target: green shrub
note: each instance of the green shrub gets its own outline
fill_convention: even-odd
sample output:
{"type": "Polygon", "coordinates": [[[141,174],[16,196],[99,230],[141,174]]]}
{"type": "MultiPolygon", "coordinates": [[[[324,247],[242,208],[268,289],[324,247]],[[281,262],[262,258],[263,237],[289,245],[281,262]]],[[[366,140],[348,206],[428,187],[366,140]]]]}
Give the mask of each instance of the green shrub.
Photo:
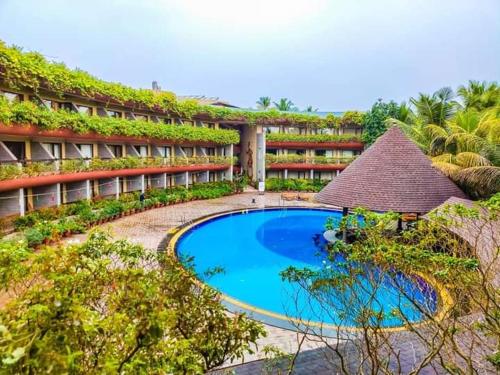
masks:
{"type": "Polygon", "coordinates": [[[312,192],[319,192],[322,188],[328,184],[329,180],[307,179],[289,179],[271,178],[267,178],[265,184],[266,182],[266,190],[274,192],[287,191],[312,192]]]}

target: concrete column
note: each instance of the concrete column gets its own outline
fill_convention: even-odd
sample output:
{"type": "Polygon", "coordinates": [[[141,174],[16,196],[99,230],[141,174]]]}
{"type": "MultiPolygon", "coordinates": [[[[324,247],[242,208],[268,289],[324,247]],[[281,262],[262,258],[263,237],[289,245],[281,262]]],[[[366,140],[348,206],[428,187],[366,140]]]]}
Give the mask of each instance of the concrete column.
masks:
{"type": "Polygon", "coordinates": [[[145,191],[145,176],[143,175],[141,175],[141,192],[144,193],[145,191]]]}
{"type": "MultiPolygon", "coordinates": [[[[232,143],[229,147],[229,155],[231,159],[230,160],[229,179],[231,181],[233,181],[234,169],[233,162],[234,150],[234,146],[232,143]]],[[[209,179],[207,176],[207,181],[209,181],[209,179]]]]}
{"type": "Polygon", "coordinates": [[[310,171],[310,179],[314,179],[314,171],[312,168],[310,171]]]}
{"type": "Polygon", "coordinates": [[[288,179],[288,169],[284,169],[284,179],[288,179]]]}
{"type": "Polygon", "coordinates": [[[186,171],[185,174],[185,187],[188,188],[189,188],[189,172],[186,171]]]}
{"type": "Polygon", "coordinates": [[[61,196],[61,188],[60,183],[57,183],[56,186],[56,206],[60,206],[62,201],[61,196]]]}
{"type": "Polygon", "coordinates": [[[164,189],[167,189],[167,175],[165,172],[163,175],[163,183],[164,189]]]}
{"type": "Polygon", "coordinates": [[[340,171],[338,170],[336,170],[336,175],[337,177],[340,173],[340,171]]]}
{"type": "Polygon", "coordinates": [[[22,188],[20,189],[19,190],[19,212],[20,216],[24,216],[26,211],[24,195],[24,189],[22,188]]]}
{"type": "Polygon", "coordinates": [[[91,182],[90,180],[86,180],[86,198],[87,200],[91,200],[91,182]]]}
{"type": "Polygon", "coordinates": [[[116,199],[119,199],[120,193],[120,181],[119,177],[116,177],[115,180],[115,195],[116,199]]]}

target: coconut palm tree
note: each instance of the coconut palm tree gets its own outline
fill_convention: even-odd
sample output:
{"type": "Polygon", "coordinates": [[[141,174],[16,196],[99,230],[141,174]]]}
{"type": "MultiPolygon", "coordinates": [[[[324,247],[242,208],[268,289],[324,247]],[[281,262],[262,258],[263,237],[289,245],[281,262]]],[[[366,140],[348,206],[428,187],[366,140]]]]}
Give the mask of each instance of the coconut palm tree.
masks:
{"type": "Polygon", "coordinates": [[[443,87],[431,95],[419,93],[418,98],[411,98],[410,102],[415,108],[416,114],[425,122],[429,124],[435,124],[440,126],[444,125],[445,121],[452,117],[458,108],[458,103],[454,99],[454,94],[452,89],[448,87],[443,87]]]}
{"type": "Polygon", "coordinates": [[[465,109],[475,109],[479,111],[496,106],[500,104],[500,87],[497,82],[488,83],[484,81],[482,82],[470,80],[467,87],[463,85],[458,88],[457,92],[463,102],[465,109]]]}
{"type": "Polygon", "coordinates": [[[262,96],[264,97],[260,97],[258,101],[256,102],[257,106],[257,108],[265,110],[269,108],[271,104],[271,98],[267,96],[262,96]]]}
{"type": "Polygon", "coordinates": [[[277,102],[273,102],[274,105],[278,110],[283,111],[291,111],[295,109],[294,103],[290,100],[286,98],[282,98],[277,102]]]}
{"type": "Polygon", "coordinates": [[[318,110],[318,108],[312,108],[314,107],[310,105],[306,107],[305,111],[308,112],[317,112],[318,110]]]}
{"type": "Polygon", "coordinates": [[[500,191],[500,107],[479,112],[473,109],[458,112],[442,125],[426,124],[427,116],[409,116],[406,122],[390,119],[389,123],[398,125],[423,151],[431,157],[434,166],[457,183],[470,195],[476,197],[484,197],[500,191]]]}

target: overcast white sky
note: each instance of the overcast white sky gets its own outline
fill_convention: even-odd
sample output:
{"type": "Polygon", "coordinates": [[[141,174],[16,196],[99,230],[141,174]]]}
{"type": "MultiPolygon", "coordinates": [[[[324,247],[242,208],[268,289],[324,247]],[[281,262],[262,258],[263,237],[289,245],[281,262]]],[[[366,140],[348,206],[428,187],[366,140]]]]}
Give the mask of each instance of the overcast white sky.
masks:
{"type": "Polygon", "coordinates": [[[254,106],[258,96],[287,97],[300,107],[310,105],[326,110],[368,109],[377,98],[403,100],[420,92],[431,92],[445,85],[455,87],[469,79],[484,80],[500,80],[500,0],[494,0],[202,0],[0,0],[0,38],[8,43],[39,51],[47,56],[85,70],[102,79],[121,82],[136,87],[151,87],[151,80],[157,80],[163,88],[181,94],[200,94],[220,97],[240,106],[254,106]]]}

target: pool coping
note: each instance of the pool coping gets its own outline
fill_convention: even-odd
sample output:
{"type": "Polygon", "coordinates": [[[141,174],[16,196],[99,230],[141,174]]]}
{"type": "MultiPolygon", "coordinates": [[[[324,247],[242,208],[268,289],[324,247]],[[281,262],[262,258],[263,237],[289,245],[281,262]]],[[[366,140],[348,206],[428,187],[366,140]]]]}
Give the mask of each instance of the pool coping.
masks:
{"type": "MultiPolygon", "coordinates": [[[[217,291],[220,296],[224,306],[232,313],[236,313],[227,308],[227,304],[233,305],[242,310],[261,315],[271,319],[275,319],[293,327],[287,328],[277,324],[270,323],[249,315],[250,318],[264,324],[291,331],[300,332],[297,326],[312,327],[321,329],[321,333],[328,337],[338,337],[341,332],[360,333],[365,329],[361,327],[344,326],[305,320],[291,317],[253,306],[238,300],[219,291],[217,291]],[[331,330],[337,334],[334,335],[324,334],[323,330],[331,330]]],[[[159,252],[167,252],[168,255],[179,261],[177,253],[177,243],[184,234],[196,226],[220,217],[227,216],[234,214],[243,214],[253,211],[260,211],[286,209],[302,209],[324,211],[331,211],[342,212],[337,208],[324,207],[294,206],[269,206],[265,207],[252,207],[227,210],[199,217],[167,231],[167,234],[157,247],[159,252]]],[[[436,291],[438,308],[434,316],[436,321],[443,320],[453,303],[453,298],[443,284],[437,281],[434,277],[417,272],[414,272],[414,276],[420,277],[436,291]]],[[[377,330],[384,332],[402,332],[410,328],[406,325],[391,327],[378,327],[377,330]]],[[[430,320],[426,319],[412,324],[411,328],[417,328],[430,324],[430,320]]],[[[193,276],[198,287],[205,287],[208,285],[195,276],[193,276]]],[[[314,331],[309,333],[314,335],[314,331]]]]}

